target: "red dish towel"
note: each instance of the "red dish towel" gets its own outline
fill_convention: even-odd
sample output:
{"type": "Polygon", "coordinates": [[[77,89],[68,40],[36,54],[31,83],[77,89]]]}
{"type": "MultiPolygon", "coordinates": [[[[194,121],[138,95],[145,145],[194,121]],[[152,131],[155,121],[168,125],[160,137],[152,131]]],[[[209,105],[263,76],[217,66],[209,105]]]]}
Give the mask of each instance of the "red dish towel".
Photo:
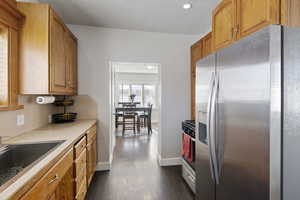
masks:
{"type": "Polygon", "coordinates": [[[194,159],[192,147],[192,141],[191,136],[187,135],[188,134],[183,133],[183,141],[182,152],[182,156],[190,162],[192,162],[194,159]]]}

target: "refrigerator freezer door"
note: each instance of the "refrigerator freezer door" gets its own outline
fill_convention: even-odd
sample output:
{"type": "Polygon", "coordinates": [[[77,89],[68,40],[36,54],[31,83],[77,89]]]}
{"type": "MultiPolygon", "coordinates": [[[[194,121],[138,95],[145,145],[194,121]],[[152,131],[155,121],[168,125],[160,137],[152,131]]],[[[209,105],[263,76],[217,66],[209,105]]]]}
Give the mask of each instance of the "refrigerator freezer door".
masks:
{"type": "Polygon", "coordinates": [[[283,133],[283,200],[298,200],[300,197],[299,181],[300,179],[300,163],[299,159],[300,145],[300,132],[299,134],[300,126],[300,94],[299,90],[300,82],[300,28],[292,28],[284,27],[284,84],[284,93],[283,91],[284,99],[283,124],[284,135],[283,133]]]}
{"type": "Polygon", "coordinates": [[[220,182],[216,187],[216,200],[269,200],[269,137],[270,105],[270,35],[269,29],[264,29],[219,52],[217,58],[217,70],[220,80],[220,90],[218,102],[218,131],[217,135],[219,148],[218,148],[220,172],[220,182]]]}
{"type": "Polygon", "coordinates": [[[196,200],[215,200],[215,183],[214,183],[211,165],[211,158],[208,139],[209,136],[207,132],[207,117],[208,115],[207,110],[210,96],[211,98],[212,90],[211,83],[214,78],[215,68],[215,55],[211,55],[197,63],[196,73],[196,84],[197,82],[196,91],[196,105],[197,109],[196,124],[196,162],[195,166],[196,174],[196,200]]]}

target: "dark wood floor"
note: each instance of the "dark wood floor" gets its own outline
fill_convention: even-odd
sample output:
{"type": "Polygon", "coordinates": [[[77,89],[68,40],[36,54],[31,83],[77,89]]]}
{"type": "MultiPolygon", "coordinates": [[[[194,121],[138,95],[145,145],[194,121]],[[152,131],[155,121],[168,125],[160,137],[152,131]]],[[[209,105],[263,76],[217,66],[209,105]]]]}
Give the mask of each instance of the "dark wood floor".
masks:
{"type": "Polygon", "coordinates": [[[103,172],[96,172],[86,198],[88,200],[193,200],[194,198],[192,193],[181,177],[181,167],[177,166],[173,167],[159,167],[157,161],[157,137],[154,133],[150,138],[146,135],[133,137],[117,137],[117,142],[114,155],[114,159],[111,171],[103,172]]]}

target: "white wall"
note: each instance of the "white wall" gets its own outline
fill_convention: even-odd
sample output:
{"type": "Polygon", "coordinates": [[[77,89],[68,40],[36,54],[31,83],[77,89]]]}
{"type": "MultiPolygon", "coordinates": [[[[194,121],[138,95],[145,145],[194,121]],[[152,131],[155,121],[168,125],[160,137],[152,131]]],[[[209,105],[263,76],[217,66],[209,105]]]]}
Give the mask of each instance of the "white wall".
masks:
{"type": "Polygon", "coordinates": [[[110,137],[109,133],[110,105],[109,76],[110,78],[109,62],[129,62],[152,63],[160,63],[162,72],[162,95],[161,110],[162,114],[161,141],[159,145],[159,154],[163,159],[179,157],[181,148],[181,121],[190,118],[190,45],[200,38],[199,36],[168,34],[123,30],[104,28],[73,25],[69,25],[70,29],[79,38],[79,94],[84,95],[88,95],[97,103],[98,123],[99,128],[98,147],[98,161],[104,163],[110,161],[110,137]]]}

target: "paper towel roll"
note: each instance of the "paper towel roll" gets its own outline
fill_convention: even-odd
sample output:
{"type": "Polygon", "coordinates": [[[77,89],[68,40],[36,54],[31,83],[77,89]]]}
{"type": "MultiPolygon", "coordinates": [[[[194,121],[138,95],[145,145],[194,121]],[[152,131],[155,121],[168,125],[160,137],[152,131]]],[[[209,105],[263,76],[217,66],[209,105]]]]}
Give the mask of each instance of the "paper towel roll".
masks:
{"type": "Polygon", "coordinates": [[[36,98],[36,103],[41,104],[50,104],[55,102],[55,97],[53,96],[40,96],[36,98]]]}

